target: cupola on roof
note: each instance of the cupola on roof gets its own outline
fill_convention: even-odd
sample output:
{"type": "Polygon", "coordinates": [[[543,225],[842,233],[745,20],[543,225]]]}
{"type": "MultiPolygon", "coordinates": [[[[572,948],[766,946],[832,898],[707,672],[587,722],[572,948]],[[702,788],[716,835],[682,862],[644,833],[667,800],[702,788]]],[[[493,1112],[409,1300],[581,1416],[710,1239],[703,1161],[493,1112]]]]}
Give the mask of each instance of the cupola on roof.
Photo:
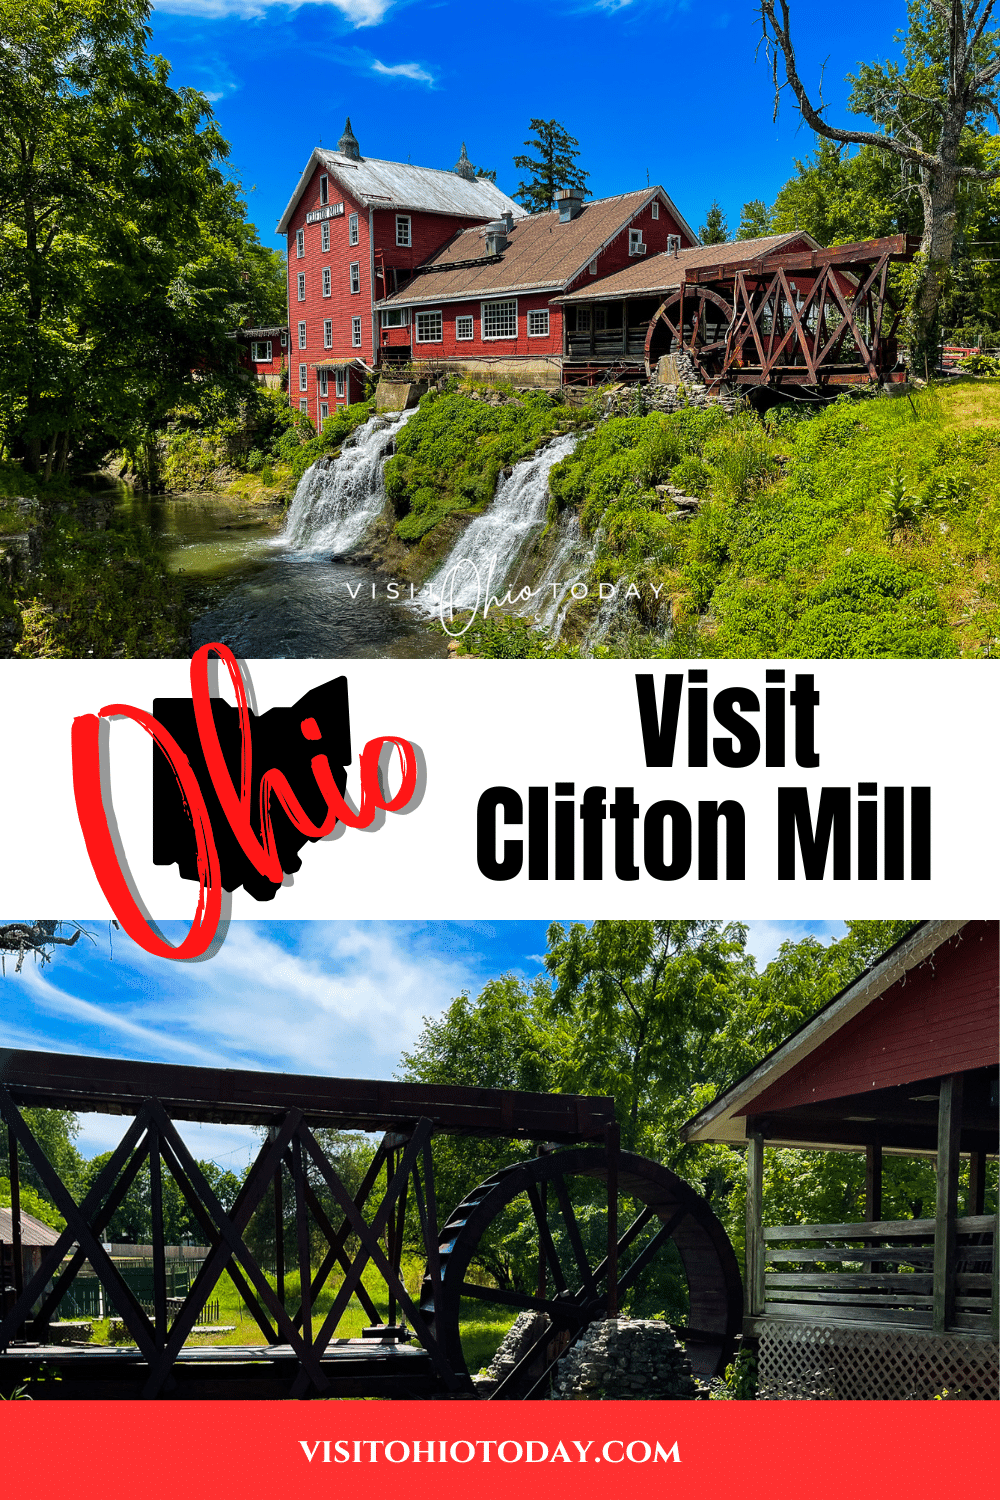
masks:
{"type": "Polygon", "coordinates": [[[352,160],[359,161],[361,157],[359,144],[353,133],[349,115],[346,119],[344,131],[338,143],[337,149],[340,154],[352,160]]]}

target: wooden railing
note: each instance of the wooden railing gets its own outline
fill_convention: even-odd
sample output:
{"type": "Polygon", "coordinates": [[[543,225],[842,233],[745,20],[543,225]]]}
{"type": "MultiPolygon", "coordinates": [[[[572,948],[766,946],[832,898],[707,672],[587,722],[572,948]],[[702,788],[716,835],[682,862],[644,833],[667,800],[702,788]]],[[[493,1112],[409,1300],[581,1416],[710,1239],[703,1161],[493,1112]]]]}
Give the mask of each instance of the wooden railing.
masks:
{"type": "MultiPolygon", "coordinates": [[[[934,1320],[935,1220],[924,1219],[832,1225],[784,1225],[763,1230],[763,1291],[765,1316],[812,1321],[834,1321],[933,1328],[934,1320]]],[[[997,1216],[982,1215],[957,1219],[954,1264],[954,1310],[948,1322],[949,1329],[989,1334],[997,1329],[996,1250],[997,1216]]]]}

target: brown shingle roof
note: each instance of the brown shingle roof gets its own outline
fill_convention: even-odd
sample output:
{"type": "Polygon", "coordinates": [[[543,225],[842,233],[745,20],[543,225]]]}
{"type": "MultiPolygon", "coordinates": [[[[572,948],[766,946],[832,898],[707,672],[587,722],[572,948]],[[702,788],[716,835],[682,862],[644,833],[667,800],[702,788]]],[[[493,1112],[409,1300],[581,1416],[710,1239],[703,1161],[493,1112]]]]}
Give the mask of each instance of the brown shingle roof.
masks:
{"type": "Polygon", "coordinates": [[[520,292],[538,288],[557,290],[567,285],[623,229],[648,202],[657,197],[672,208],[662,189],[654,187],[585,204],[577,219],[561,225],[557,209],[515,221],[501,259],[477,264],[485,254],[485,228],[475,227],[460,232],[426,264],[430,267],[446,268],[460,262],[452,269],[421,269],[407,286],[383,300],[378,306],[411,306],[505,292],[520,292]]]}
{"type": "MultiPolygon", "coordinates": [[[[21,1236],[23,1246],[35,1246],[48,1247],[54,1245],[60,1236],[58,1232],[22,1210],[20,1214],[21,1236]]],[[[0,1239],[10,1245],[13,1241],[13,1220],[12,1211],[9,1206],[0,1206],[0,1239]]]]}
{"type": "Polygon", "coordinates": [[[717,245],[698,246],[682,250],[676,254],[663,253],[647,259],[638,261],[590,286],[554,299],[559,302],[575,303],[653,294],[670,290],[680,285],[686,270],[719,264],[738,264],[770,253],[777,249],[801,243],[804,248],[819,248],[817,243],[808,233],[798,231],[717,245]]]}

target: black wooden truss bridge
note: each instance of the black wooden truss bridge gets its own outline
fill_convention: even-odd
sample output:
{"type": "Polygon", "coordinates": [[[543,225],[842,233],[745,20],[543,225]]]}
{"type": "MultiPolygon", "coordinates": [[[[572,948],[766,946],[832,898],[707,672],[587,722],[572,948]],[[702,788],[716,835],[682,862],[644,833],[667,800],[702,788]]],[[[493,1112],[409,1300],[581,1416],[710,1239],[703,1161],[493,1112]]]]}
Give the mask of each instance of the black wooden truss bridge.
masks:
{"type": "Polygon", "coordinates": [[[911,260],[919,247],[919,238],[898,235],[816,250],[778,250],[740,262],[729,258],[719,264],[687,269],[681,285],[667,295],[650,324],[646,340],[646,371],[651,378],[661,355],[687,353],[709,389],[720,385],[822,388],[905,381],[897,338],[903,311],[889,284],[890,264],[911,260]]]}
{"type": "Polygon", "coordinates": [[[359,1397],[477,1399],[462,1343],[462,1309],[541,1313],[534,1342],[489,1399],[522,1399],[543,1394],[553,1365],[589,1323],[623,1309],[639,1279],[662,1257],[686,1279],[689,1308],[683,1337],[696,1374],[714,1375],[731,1357],[743,1312],[741,1277],[728,1238],[709,1206],[692,1188],[655,1162],[620,1150],[613,1099],[211,1069],[5,1050],[0,1055],[0,1114],[7,1128],[14,1231],[13,1281],[0,1304],[0,1393],[29,1381],[39,1398],[264,1398],[359,1397]],[[86,1195],[78,1203],[45,1155],[21,1111],[33,1106],[131,1116],[118,1145],[86,1195]],[[176,1128],[184,1120],[257,1126],[261,1145],[234,1202],[225,1210],[176,1128]],[[434,1140],[446,1134],[511,1139],[516,1158],[443,1215],[435,1178],[434,1140]],[[142,1305],[105,1248],[107,1227],[143,1168],[148,1169],[153,1299],[142,1305]],[[52,1342],[54,1312],[85,1264],[133,1342],[115,1347],[52,1342]],[[164,1184],[171,1177],[201,1229],[207,1254],[184,1299],[168,1304],[164,1232],[164,1184]],[[500,1212],[520,1208],[536,1271],[529,1287],[487,1285],[475,1268],[477,1248],[500,1212]],[[67,1222],[32,1274],[24,1272],[19,1230],[19,1161],[30,1165],[67,1222]],[[190,1344],[188,1336],[226,1273],[264,1339],[254,1344],[190,1344]],[[350,1192],[317,1134],[327,1127],[382,1133],[361,1186],[350,1192]],[[246,1241],[248,1227],[257,1213],[273,1214],[276,1265],[269,1275],[246,1241]],[[419,1290],[407,1290],[402,1262],[406,1224],[412,1254],[416,1221],[425,1269],[419,1290]],[[361,1337],[336,1337],[352,1298],[371,1322],[361,1337]],[[361,1277],[370,1265],[385,1282],[384,1317],[361,1277]],[[294,1265],[285,1266],[285,1227],[291,1217],[295,1231],[294,1265]],[[323,1296],[322,1322],[313,1313],[323,1296]]]}

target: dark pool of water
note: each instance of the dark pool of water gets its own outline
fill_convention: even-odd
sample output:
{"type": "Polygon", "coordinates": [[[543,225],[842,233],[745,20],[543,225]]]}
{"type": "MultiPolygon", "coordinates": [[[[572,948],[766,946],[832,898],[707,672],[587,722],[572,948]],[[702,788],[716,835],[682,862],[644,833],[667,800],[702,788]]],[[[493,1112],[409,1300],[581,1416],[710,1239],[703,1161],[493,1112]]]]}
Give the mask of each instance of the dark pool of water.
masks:
{"type": "Polygon", "coordinates": [[[163,497],[123,496],[121,504],[152,526],[165,542],[168,568],[180,578],[192,616],[192,650],[210,641],[222,641],[238,656],[249,658],[439,658],[446,655],[446,640],[423,624],[417,614],[402,601],[388,598],[385,578],[365,566],[289,552],[280,539],[280,524],[272,511],[224,500],[215,494],[196,493],[163,497]]]}

